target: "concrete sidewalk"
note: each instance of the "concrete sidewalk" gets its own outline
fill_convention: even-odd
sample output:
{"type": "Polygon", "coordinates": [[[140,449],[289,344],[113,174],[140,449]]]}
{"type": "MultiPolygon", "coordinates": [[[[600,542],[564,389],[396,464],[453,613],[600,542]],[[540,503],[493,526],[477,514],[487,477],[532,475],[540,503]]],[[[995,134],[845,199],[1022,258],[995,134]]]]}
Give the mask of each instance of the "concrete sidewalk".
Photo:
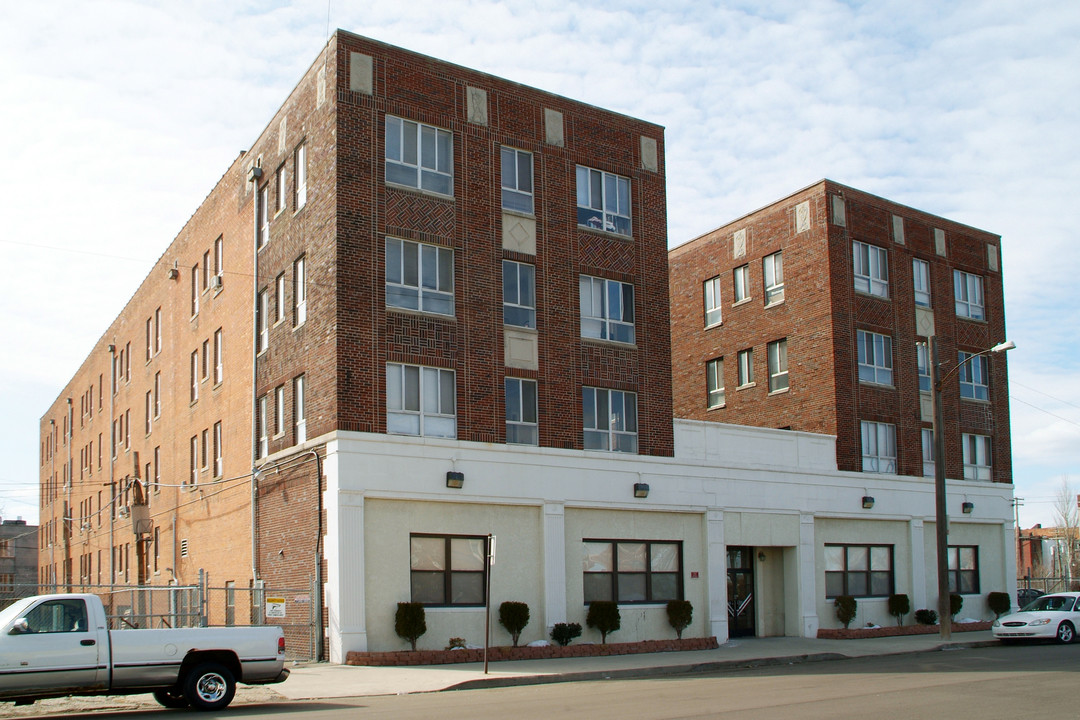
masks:
{"type": "Polygon", "coordinates": [[[853,640],[825,640],[787,637],[734,639],[715,650],[655,653],[584,658],[567,658],[489,663],[489,673],[485,676],[482,663],[466,663],[454,665],[393,667],[359,667],[312,663],[290,666],[291,674],[287,682],[269,687],[282,696],[292,700],[398,694],[628,677],[641,677],[786,664],[997,645],[990,631],[955,633],[951,642],[942,643],[937,634],[853,640]]]}

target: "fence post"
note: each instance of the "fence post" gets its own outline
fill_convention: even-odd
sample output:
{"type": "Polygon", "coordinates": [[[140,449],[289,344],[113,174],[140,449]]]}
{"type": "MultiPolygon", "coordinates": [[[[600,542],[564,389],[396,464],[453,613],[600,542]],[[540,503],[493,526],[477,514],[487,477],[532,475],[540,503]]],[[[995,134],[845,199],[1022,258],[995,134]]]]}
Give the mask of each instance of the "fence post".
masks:
{"type": "Polygon", "coordinates": [[[208,627],[207,606],[207,589],[208,577],[204,570],[200,568],[198,574],[199,604],[199,627],[208,627]]]}

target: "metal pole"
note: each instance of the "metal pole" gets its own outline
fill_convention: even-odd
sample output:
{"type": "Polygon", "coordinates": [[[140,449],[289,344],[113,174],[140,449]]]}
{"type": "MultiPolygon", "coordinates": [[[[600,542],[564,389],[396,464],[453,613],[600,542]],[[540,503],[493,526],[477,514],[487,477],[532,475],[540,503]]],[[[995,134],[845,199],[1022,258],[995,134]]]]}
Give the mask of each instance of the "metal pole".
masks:
{"type": "Polygon", "coordinates": [[[487,537],[486,552],[486,559],[487,563],[486,574],[485,603],[485,629],[484,652],[484,675],[488,674],[488,652],[490,637],[490,591],[491,577],[494,557],[493,554],[492,540],[493,536],[489,533],[487,537]]]}
{"type": "Polygon", "coordinates": [[[939,631],[941,640],[951,640],[951,602],[948,578],[948,523],[946,485],[945,444],[943,434],[942,382],[938,341],[935,335],[929,338],[931,354],[933,413],[933,427],[935,471],[935,508],[938,596],[939,631]]]}

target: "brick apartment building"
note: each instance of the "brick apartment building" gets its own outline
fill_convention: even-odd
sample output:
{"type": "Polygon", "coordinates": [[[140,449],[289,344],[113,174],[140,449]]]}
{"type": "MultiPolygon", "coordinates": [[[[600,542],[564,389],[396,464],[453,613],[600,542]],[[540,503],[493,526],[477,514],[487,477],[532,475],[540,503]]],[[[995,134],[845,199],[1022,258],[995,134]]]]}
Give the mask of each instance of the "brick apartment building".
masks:
{"type": "MultiPolygon", "coordinates": [[[[676,417],[834,434],[840,470],[932,477],[934,468],[928,338],[937,335],[943,377],[964,359],[1006,339],[1000,256],[1000,237],[825,180],[682,245],[670,251],[674,400],[676,417]]],[[[1003,354],[988,354],[974,359],[943,384],[947,477],[1012,483],[1006,362],[1003,354]]]]}
{"type": "Polygon", "coordinates": [[[8,519],[0,522],[0,594],[11,591],[26,594],[26,587],[37,583],[37,567],[38,563],[37,546],[37,536],[38,526],[28,525],[25,520],[19,518],[14,520],[8,519]]]}
{"type": "MultiPolygon", "coordinates": [[[[41,420],[42,533],[39,555],[41,581],[50,584],[189,584],[208,572],[211,586],[289,588],[288,601],[311,603],[328,659],[341,663],[350,651],[401,649],[393,628],[397,602],[424,602],[428,629],[420,647],[444,647],[450,637],[484,638],[484,589],[490,577],[491,602],[525,601],[533,611],[522,641],[545,638],[554,622],[583,622],[588,602],[614,598],[622,607],[621,641],[671,637],[664,606],[669,599],[689,599],[697,609],[689,635],[812,635],[830,620],[835,581],[823,562],[835,543],[860,541],[870,528],[889,558],[865,611],[884,610],[882,588],[903,588],[928,606],[923,521],[933,500],[926,486],[838,471],[831,437],[677,419],[673,413],[663,128],[338,30],[254,143],[222,176],[41,420]],[[730,614],[729,587],[756,589],[733,604],[750,612],[730,614]],[[869,490],[880,499],[878,510],[858,504],[869,490]]],[[[1015,563],[1009,512],[994,514],[1010,488],[984,483],[969,490],[979,511],[955,523],[958,538],[982,548],[982,589],[1009,589],[1015,563]]]]}

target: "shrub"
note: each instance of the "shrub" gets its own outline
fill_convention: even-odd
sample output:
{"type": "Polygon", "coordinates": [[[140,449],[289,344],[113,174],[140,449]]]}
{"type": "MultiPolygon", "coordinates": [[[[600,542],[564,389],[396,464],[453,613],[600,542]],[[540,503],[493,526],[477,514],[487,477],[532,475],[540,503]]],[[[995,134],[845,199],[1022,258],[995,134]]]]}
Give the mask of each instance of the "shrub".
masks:
{"type": "Polygon", "coordinates": [[[1011,599],[1007,592],[989,592],[987,598],[987,603],[990,610],[995,613],[995,617],[998,618],[1009,611],[1011,607],[1011,599]]]}
{"type": "Polygon", "coordinates": [[[452,637],[449,639],[449,643],[444,650],[466,649],[466,642],[464,638],[458,637],[452,637]]]}
{"type": "Polygon", "coordinates": [[[683,631],[691,624],[693,611],[691,601],[683,600],[672,600],[667,603],[666,609],[668,618],[670,624],[676,631],[678,639],[681,639],[683,631]]]}
{"type": "Polygon", "coordinates": [[[937,623],[938,619],[938,615],[936,611],[929,609],[919,609],[915,611],[914,617],[916,622],[921,625],[933,625],[937,623]]]}
{"type": "Polygon", "coordinates": [[[399,602],[397,608],[395,619],[395,630],[396,634],[411,643],[411,650],[416,651],[416,640],[427,631],[424,606],[420,603],[410,602],[399,602]]]}
{"type": "Polygon", "coordinates": [[[499,606],[499,621],[510,634],[514,648],[518,646],[520,634],[529,622],[530,616],[529,606],[525,602],[505,601],[499,606]]]}
{"type": "Polygon", "coordinates": [[[589,604],[586,620],[586,624],[600,632],[602,637],[602,644],[606,644],[606,635],[617,631],[621,625],[621,617],[617,604],[612,601],[595,601],[589,604]]]}
{"type": "Polygon", "coordinates": [[[950,614],[953,620],[960,611],[963,604],[963,600],[962,596],[956,593],[952,593],[950,596],[950,614]]]}
{"type": "Polygon", "coordinates": [[[908,595],[904,594],[894,594],[889,596],[888,601],[888,610],[890,614],[896,618],[898,626],[902,625],[904,616],[910,612],[910,601],[908,595]]]}
{"type": "Polygon", "coordinates": [[[836,597],[834,603],[837,619],[843,624],[845,629],[849,628],[850,623],[854,620],[857,614],[857,601],[852,595],[842,595],[836,597]]]}
{"type": "Polygon", "coordinates": [[[573,639],[581,636],[582,632],[582,628],[580,624],[576,623],[556,623],[553,627],[551,633],[551,639],[561,646],[568,646],[573,639]]]}

